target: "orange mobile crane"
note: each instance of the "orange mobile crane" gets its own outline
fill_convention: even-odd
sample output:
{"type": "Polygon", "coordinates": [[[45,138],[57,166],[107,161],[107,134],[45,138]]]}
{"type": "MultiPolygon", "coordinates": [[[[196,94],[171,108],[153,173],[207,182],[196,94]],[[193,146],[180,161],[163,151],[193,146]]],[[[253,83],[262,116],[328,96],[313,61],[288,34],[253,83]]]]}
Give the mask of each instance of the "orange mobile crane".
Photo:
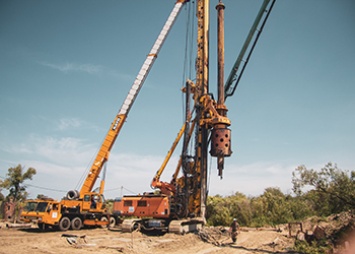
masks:
{"type": "Polygon", "coordinates": [[[103,195],[104,189],[105,179],[102,178],[98,193],[92,190],[103,168],[109,157],[112,148],[118,135],[139,92],[159,52],[166,38],[182,7],[186,0],[178,0],[175,5],[159,35],[141,68],[121,108],[113,121],[97,155],[83,184],[80,191],[76,190],[70,190],[65,197],[60,201],[49,199],[28,200],[25,208],[21,215],[23,221],[28,222],[36,221],[39,227],[43,229],[50,227],[55,227],[62,231],[68,230],[69,228],[77,230],[83,227],[83,225],[93,226],[100,225],[115,225],[119,219],[115,214],[108,213],[103,195]]]}
{"type": "Polygon", "coordinates": [[[161,167],[157,172],[151,184],[152,189],[159,189],[159,193],[145,193],[141,195],[126,195],[114,202],[114,212],[124,217],[134,216],[134,219],[123,219],[122,230],[128,232],[137,229],[148,231],[154,230],[182,234],[200,229],[205,223],[207,191],[207,176],[208,148],[210,143],[210,155],[217,158],[218,175],[223,178],[224,158],[231,155],[231,131],[228,127],[232,124],[227,116],[227,108],[225,104],[226,97],[233,94],[269,14],[274,4],[275,0],[269,5],[270,0],[265,0],[252,27],[228,79],[224,86],[224,6],[221,1],[217,4],[218,17],[218,97],[215,101],[209,90],[209,64],[208,60],[209,36],[209,0],[197,0],[197,46],[196,73],[196,82],[187,81],[183,91],[186,95],[186,117],[185,122],[167,155],[161,167]],[[171,181],[167,182],[160,181],[160,177],[169,159],[183,135],[182,155],[171,181]],[[241,69],[239,69],[245,54],[249,50],[247,59],[241,69]],[[188,148],[194,141],[194,154],[189,154],[188,148]],[[259,29],[258,26],[263,17],[264,21],[259,29]],[[255,37],[253,36],[258,29],[259,31],[255,37]],[[254,43],[250,44],[253,39],[254,43]],[[178,177],[181,172],[182,176],[178,177]]]}

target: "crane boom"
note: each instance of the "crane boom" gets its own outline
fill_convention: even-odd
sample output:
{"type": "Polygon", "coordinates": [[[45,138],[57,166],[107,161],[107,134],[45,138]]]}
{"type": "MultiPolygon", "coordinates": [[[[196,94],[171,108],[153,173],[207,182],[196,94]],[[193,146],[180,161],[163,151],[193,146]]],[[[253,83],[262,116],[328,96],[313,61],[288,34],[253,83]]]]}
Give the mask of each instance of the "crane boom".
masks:
{"type": "MultiPolygon", "coordinates": [[[[188,0],[178,0],[175,5],[168,18],[153,46],[141,68],[121,108],[113,121],[97,155],[85,180],[80,191],[80,198],[87,192],[91,191],[101,171],[103,166],[108,159],[110,151],[119,133],[136,98],[163,44],[183,5],[188,0]]],[[[104,192],[100,189],[100,193],[104,192]]]]}
{"type": "Polygon", "coordinates": [[[264,1],[251,28],[248,35],[238,56],[236,61],[233,66],[231,71],[225,84],[225,98],[233,95],[250,57],[257,42],[264,26],[268,18],[271,11],[276,0],[272,0],[271,4],[269,4],[270,0],[264,0],[264,1]],[[246,60],[243,59],[245,54],[249,50],[246,60]],[[243,61],[245,62],[240,70],[240,67],[243,61]],[[262,19],[262,23],[259,29],[258,27],[262,19]],[[255,31],[258,31],[257,35],[254,37],[255,31]],[[250,47],[249,47],[252,40],[253,42],[250,47]]]}

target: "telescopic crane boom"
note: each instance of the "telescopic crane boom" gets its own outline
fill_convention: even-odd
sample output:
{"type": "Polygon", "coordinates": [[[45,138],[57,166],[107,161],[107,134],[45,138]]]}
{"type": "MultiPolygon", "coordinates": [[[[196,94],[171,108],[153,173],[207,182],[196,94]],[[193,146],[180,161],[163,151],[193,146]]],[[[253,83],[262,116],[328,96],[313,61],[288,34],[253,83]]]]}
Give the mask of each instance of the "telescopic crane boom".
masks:
{"type": "MultiPolygon", "coordinates": [[[[180,11],[183,4],[188,1],[184,0],[178,0],[175,5],[163,28],[160,33],[147,57],[140,70],[121,108],[113,121],[102,145],[95,159],[80,191],[80,198],[82,198],[85,193],[92,191],[94,185],[105,163],[108,159],[112,147],[123,125],[134,102],[148,74],[151,69],[158,54],[168,34],[180,11]]],[[[100,187],[100,195],[104,190],[100,187]]]]}

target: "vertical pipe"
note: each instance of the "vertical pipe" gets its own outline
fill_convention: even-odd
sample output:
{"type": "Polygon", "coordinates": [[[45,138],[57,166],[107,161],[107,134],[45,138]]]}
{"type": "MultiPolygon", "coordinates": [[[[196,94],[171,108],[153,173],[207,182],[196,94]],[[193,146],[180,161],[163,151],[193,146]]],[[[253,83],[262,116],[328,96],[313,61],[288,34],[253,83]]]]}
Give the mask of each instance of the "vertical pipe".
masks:
{"type": "Polygon", "coordinates": [[[217,47],[218,63],[218,105],[223,105],[224,103],[224,11],[225,7],[223,3],[220,1],[216,7],[218,13],[217,14],[218,19],[217,22],[217,34],[218,38],[217,41],[218,49],[217,47]]]}
{"type": "MultiPolygon", "coordinates": [[[[225,99],[224,92],[224,12],[225,6],[220,0],[216,7],[217,13],[217,38],[218,72],[218,94],[217,109],[218,113],[222,116],[226,116],[226,112],[227,110],[224,104],[225,99]]],[[[222,178],[223,174],[224,162],[224,155],[221,153],[217,153],[217,161],[218,175],[222,178]]],[[[224,128],[227,126],[223,125],[214,126],[212,133],[213,137],[215,135],[219,128],[224,128]]],[[[213,143],[212,145],[214,145],[214,141],[213,143]]]]}

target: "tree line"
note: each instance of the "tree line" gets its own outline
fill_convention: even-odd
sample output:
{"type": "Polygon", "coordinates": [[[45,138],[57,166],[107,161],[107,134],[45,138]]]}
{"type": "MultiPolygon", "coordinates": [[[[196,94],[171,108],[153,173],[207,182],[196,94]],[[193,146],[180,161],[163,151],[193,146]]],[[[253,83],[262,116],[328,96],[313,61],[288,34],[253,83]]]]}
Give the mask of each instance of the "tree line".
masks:
{"type": "Polygon", "coordinates": [[[340,170],[336,164],[328,163],[321,170],[308,169],[303,165],[296,168],[292,174],[293,193],[284,194],[279,188],[275,187],[266,188],[261,196],[253,197],[247,196],[241,192],[237,192],[229,196],[225,196],[217,195],[208,197],[207,204],[206,218],[208,224],[213,226],[224,225],[228,225],[232,222],[233,218],[237,218],[240,226],[258,227],[281,224],[292,222],[299,221],[311,216],[317,216],[324,217],[345,211],[355,211],[355,171],[340,170]]]}

